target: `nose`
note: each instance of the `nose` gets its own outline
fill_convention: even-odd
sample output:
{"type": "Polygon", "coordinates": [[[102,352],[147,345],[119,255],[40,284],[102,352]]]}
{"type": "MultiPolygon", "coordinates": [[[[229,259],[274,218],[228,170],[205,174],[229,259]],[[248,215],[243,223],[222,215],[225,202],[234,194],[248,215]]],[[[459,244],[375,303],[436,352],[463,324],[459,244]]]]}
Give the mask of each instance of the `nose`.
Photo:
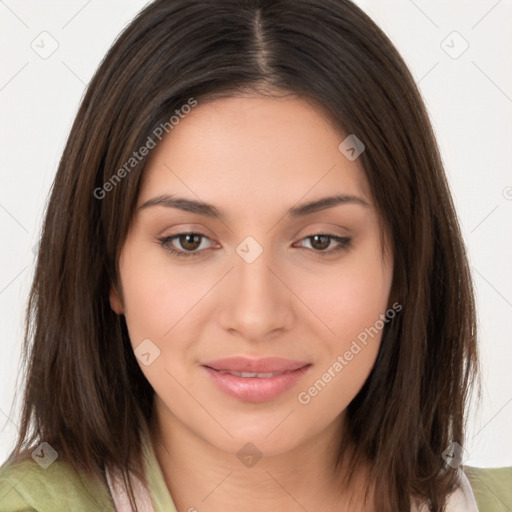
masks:
{"type": "Polygon", "coordinates": [[[295,319],[293,285],[288,284],[287,272],[283,271],[271,254],[270,250],[265,249],[255,260],[250,263],[236,253],[234,257],[234,268],[229,274],[225,290],[225,297],[222,303],[219,320],[224,329],[249,341],[263,341],[291,329],[295,319]]]}

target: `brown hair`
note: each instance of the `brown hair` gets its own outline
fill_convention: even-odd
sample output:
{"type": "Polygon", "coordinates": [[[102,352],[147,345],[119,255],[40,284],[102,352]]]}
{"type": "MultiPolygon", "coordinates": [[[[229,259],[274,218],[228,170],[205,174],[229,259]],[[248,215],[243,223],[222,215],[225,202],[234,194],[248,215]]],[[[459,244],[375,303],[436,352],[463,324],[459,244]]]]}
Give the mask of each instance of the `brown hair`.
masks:
{"type": "Polygon", "coordinates": [[[340,462],[347,442],[355,443],[353,468],[362,460],[370,460],[380,511],[409,510],[411,495],[425,500],[433,511],[444,511],[445,496],[456,486],[456,473],[443,462],[442,453],[452,441],[464,445],[466,407],[478,372],[474,298],[468,262],[434,134],[416,84],[393,44],[366,14],[347,0],[157,0],[146,7],[116,40],[89,85],[73,125],[52,188],[42,232],[36,270],[28,304],[24,351],[27,376],[19,437],[10,459],[44,440],[75,468],[103,479],[104,464],[134,471],[142,480],[141,434],[147,431],[155,393],[139,368],[131,346],[124,317],[113,312],[108,301],[111,284],[119,288],[118,258],[134,213],[146,159],[139,162],[100,199],[97,192],[133,155],[160,124],[192,97],[200,101],[249,89],[260,92],[266,88],[300,95],[318,103],[346,134],[355,134],[367,147],[360,157],[383,223],[391,237],[394,265],[391,301],[398,300],[404,309],[385,326],[377,361],[362,389],[348,407],[346,433],[340,433],[340,462]]]}

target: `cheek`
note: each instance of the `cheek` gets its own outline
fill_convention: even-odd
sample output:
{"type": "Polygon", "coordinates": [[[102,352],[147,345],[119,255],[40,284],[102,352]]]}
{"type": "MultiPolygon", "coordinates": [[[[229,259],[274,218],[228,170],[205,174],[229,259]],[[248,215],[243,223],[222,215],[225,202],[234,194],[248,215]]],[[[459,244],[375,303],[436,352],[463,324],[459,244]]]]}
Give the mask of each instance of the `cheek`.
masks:
{"type": "Polygon", "coordinates": [[[324,325],[320,327],[322,334],[319,338],[323,343],[324,351],[319,351],[315,370],[306,382],[298,398],[298,402],[321,415],[334,416],[346,407],[362,387],[375,362],[381,341],[392,278],[392,269],[388,262],[382,262],[380,250],[369,250],[359,253],[357,258],[347,260],[347,264],[338,268],[323,279],[324,286],[309,294],[308,298],[314,310],[319,311],[324,325]]]}
{"type": "Polygon", "coordinates": [[[367,251],[361,251],[341,264],[328,270],[321,275],[313,277],[303,284],[303,296],[313,311],[317,312],[324,325],[324,338],[331,347],[341,350],[354,338],[360,333],[374,325],[385,312],[388,302],[392,278],[392,270],[388,262],[382,262],[380,250],[369,247],[367,251]]]}
{"type": "MultiPolygon", "coordinates": [[[[191,281],[190,277],[178,267],[169,265],[164,258],[154,258],[154,253],[136,248],[127,247],[122,256],[120,263],[120,269],[124,301],[124,313],[131,343],[141,369],[155,391],[158,395],[180,397],[187,403],[178,384],[184,381],[184,377],[179,368],[183,367],[182,361],[195,337],[190,329],[198,328],[200,308],[193,308],[212,285],[207,283],[191,281]],[[151,354],[148,365],[141,356],[147,352],[151,354]]],[[[194,387],[189,384],[187,388],[194,387]]],[[[180,403],[176,397],[176,403],[180,403]]]]}
{"type": "Polygon", "coordinates": [[[153,338],[162,342],[166,337],[171,336],[174,329],[181,329],[192,321],[197,322],[194,305],[204,296],[213,285],[217,277],[213,275],[210,280],[206,279],[194,279],[190,272],[186,272],[178,265],[170,265],[164,254],[155,256],[154,248],[150,250],[126,250],[120,262],[120,267],[123,289],[126,322],[128,326],[132,343],[137,346],[138,340],[149,338],[153,338]]]}

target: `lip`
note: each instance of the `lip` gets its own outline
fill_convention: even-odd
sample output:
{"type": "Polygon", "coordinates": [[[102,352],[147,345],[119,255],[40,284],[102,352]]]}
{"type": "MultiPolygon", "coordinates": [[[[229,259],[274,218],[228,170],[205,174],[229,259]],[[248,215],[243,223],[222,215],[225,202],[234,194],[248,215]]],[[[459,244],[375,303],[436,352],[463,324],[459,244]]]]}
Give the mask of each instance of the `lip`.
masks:
{"type": "Polygon", "coordinates": [[[216,370],[234,371],[241,372],[253,372],[262,373],[291,371],[306,366],[308,362],[292,360],[279,357],[267,357],[255,359],[239,356],[214,360],[202,363],[203,366],[207,366],[216,370]]]}
{"type": "Polygon", "coordinates": [[[229,395],[240,400],[248,402],[259,403],[271,400],[277,397],[293,387],[310,368],[313,364],[273,357],[258,359],[250,359],[242,357],[234,357],[202,363],[202,367],[220,390],[229,395]],[[229,371],[241,373],[276,374],[272,376],[248,376],[244,377],[227,373],[229,371]]]}

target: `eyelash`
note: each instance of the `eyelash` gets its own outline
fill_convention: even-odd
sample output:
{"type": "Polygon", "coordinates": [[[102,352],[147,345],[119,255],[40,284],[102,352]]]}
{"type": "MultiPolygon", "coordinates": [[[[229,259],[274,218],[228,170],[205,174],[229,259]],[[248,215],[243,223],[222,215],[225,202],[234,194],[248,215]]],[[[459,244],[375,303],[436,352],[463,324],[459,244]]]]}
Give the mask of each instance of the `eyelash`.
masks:
{"type": "MultiPolygon", "coordinates": [[[[321,250],[310,249],[317,255],[321,257],[325,257],[332,254],[340,252],[347,249],[351,246],[352,240],[351,238],[334,235],[320,232],[305,237],[300,241],[310,239],[316,236],[320,236],[327,237],[331,243],[331,241],[335,241],[340,244],[334,249],[319,251],[321,250]]],[[[163,248],[170,253],[179,257],[197,257],[202,251],[191,252],[189,251],[180,251],[173,248],[169,245],[171,241],[185,235],[194,235],[211,240],[207,236],[201,233],[193,232],[184,232],[161,238],[158,239],[163,248]]]]}

